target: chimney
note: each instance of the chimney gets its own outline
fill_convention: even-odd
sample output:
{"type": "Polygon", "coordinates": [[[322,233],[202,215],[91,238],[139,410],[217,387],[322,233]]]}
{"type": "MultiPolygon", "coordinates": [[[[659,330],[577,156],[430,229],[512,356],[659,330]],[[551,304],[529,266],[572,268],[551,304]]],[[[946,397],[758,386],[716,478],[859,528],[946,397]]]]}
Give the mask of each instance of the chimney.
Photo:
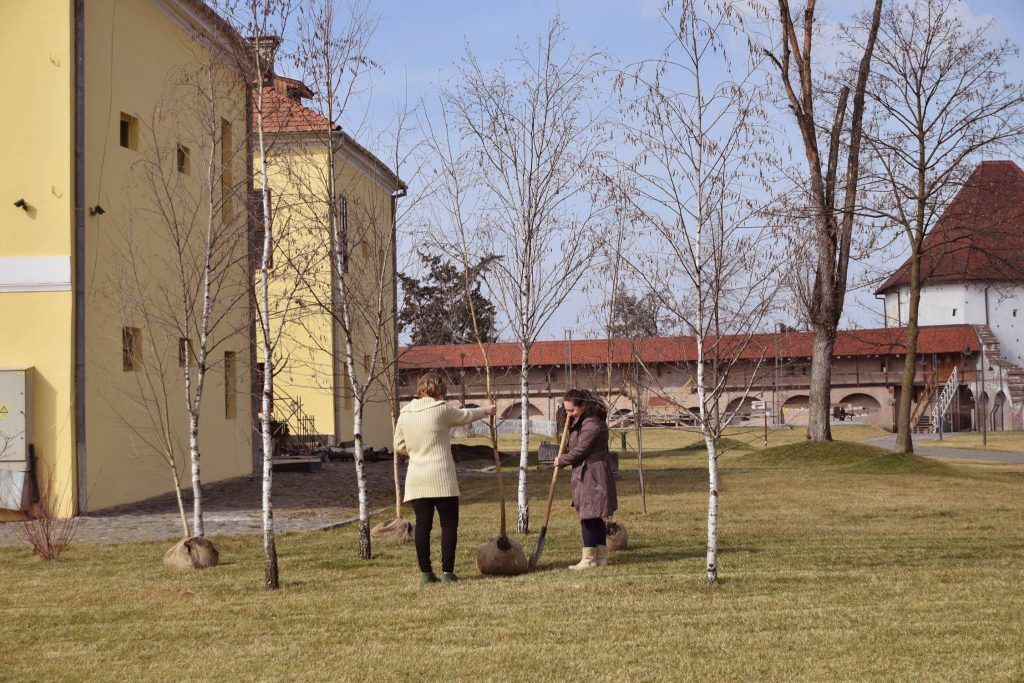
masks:
{"type": "Polygon", "coordinates": [[[260,66],[263,70],[263,76],[262,80],[264,85],[272,84],[275,76],[275,59],[276,53],[282,41],[281,37],[274,35],[266,35],[264,36],[252,36],[247,39],[249,43],[258,53],[260,66]]]}

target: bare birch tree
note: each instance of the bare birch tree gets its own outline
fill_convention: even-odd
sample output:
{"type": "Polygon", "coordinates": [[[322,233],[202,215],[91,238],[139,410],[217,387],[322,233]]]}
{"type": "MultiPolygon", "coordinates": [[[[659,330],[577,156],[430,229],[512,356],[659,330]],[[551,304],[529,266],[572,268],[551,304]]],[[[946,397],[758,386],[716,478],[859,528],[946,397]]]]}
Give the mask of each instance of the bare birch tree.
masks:
{"type": "MultiPolygon", "coordinates": [[[[387,194],[362,187],[363,175],[346,173],[343,153],[359,152],[360,146],[339,126],[353,101],[368,85],[367,76],[377,65],[368,55],[368,45],[378,22],[364,3],[350,3],[341,12],[331,0],[306,0],[299,21],[301,40],[296,59],[316,93],[313,99],[319,111],[331,125],[314,133],[327,161],[300,186],[300,197],[318,242],[329,255],[328,282],[308,282],[316,307],[328,313],[342,349],[339,367],[353,400],[353,441],[359,508],[359,557],[370,560],[372,552],[364,452],[364,423],[367,406],[372,402],[387,402],[395,419],[392,381],[395,371],[396,322],[395,275],[397,200],[405,194],[405,186],[390,170],[385,173],[392,186],[387,194]]],[[[396,148],[401,146],[402,131],[395,131],[396,148]]],[[[403,129],[406,121],[399,116],[398,123],[403,129]]]]}
{"type": "MultiPolygon", "coordinates": [[[[904,235],[910,250],[909,291],[905,361],[897,410],[897,451],[913,453],[911,414],[914,391],[921,286],[930,273],[923,271],[925,256],[937,263],[941,258],[966,258],[965,245],[948,239],[924,240],[984,154],[1019,142],[1024,131],[1024,84],[1007,77],[1007,64],[1018,55],[1018,48],[1009,41],[994,43],[987,37],[994,32],[994,20],[969,30],[958,13],[965,5],[955,0],[910,0],[888,6],[882,13],[874,66],[866,88],[869,105],[876,111],[864,136],[878,167],[868,179],[873,201],[871,207],[885,223],[904,235]]],[[[855,40],[869,20],[863,16],[847,38],[855,40]]]]}
{"type": "Polygon", "coordinates": [[[475,184],[465,191],[479,194],[482,219],[471,228],[486,232],[493,244],[488,252],[497,255],[487,282],[521,349],[520,380],[520,451],[517,532],[529,532],[527,473],[529,446],[529,353],[536,340],[591,261],[596,243],[590,232],[602,210],[592,200],[593,169],[603,155],[602,113],[591,109],[604,69],[604,55],[566,44],[566,26],[556,17],[534,45],[519,45],[516,56],[488,72],[468,48],[453,85],[442,90],[443,106],[459,135],[460,153],[473,168],[467,176],[475,184]]]}
{"type": "MultiPolygon", "coordinates": [[[[767,167],[760,119],[757,63],[733,64],[725,48],[740,31],[737,2],[684,0],[662,12],[673,39],[660,57],[629,67],[617,81],[624,99],[623,124],[627,141],[637,157],[623,169],[622,196],[629,202],[637,223],[646,227],[653,245],[644,255],[631,254],[624,262],[638,282],[658,298],[668,316],[696,344],[691,366],[699,405],[693,417],[700,429],[708,455],[708,491],[706,580],[713,585],[718,579],[719,440],[731,420],[718,409],[732,371],[750,347],[752,337],[769,314],[776,285],[774,263],[766,245],[767,232],[750,226],[759,208],[756,196],[767,191],[757,169],[767,167]]],[[[659,388],[655,371],[644,369],[650,391],[676,402],[672,396],[659,388]]],[[[748,381],[741,394],[751,390],[748,381]]]]}
{"type": "MultiPolygon", "coordinates": [[[[294,307],[293,268],[278,268],[289,281],[279,283],[272,298],[271,291],[274,274],[272,270],[275,253],[288,243],[283,240],[276,240],[274,215],[271,210],[271,190],[270,171],[276,132],[268,120],[267,84],[273,73],[275,55],[287,30],[292,8],[291,0],[224,0],[212,4],[250,41],[234,54],[236,66],[252,87],[250,143],[253,158],[253,183],[255,187],[252,210],[255,233],[251,241],[255,276],[255,290],[252,303],[258,315],[257,336],[262,363],[259,409],[262,452],[262,515],[264,562],[264,586],[275,591],[280,585],[272,500],[274,436],[272,428],[274,377],[278,367],[280,341],[294,307]]],[[[287,232],[280,221],[276,227],[279,233],[287,232]]]]}
{"type": "MultiPolygon", "coordinates": [[[[141,357],[124,359],[132,367],[138,402],[150,420],[141,425],[131,416],[121,416],[137,438],[149,430],[151,437],[144,439],[165,459],[178,485],[176,457],[181,415],[178,406],[184,407],[193,502],[191,537],[204,537],[200,426],[208,377],[213,368],[232,374],[238,368],[213,360],[218,348],[248,346],[248,302],[247,223],[245,195],[248,162],[246,139],[232,134],[232,122],[243,127],[247,113],[239,94],[247,90],[237,71],[214,52],[206,60],[175,69],[141,138],[142,158],[132,167],[144,201],[132,208],[130,221],[124,227],[112,285],[112,296],[130,329],[131,319],[143,323],[140,333],[149,339],[123,340],[126,355],[137,349],[141,357]],[[138,230],[146,230],[146,239],[138,239],[138,230]]],[[[225,373],[226,413],[235,398],[227,394],[236,385],[225,373]]]]}
{"type": "MultiPolygon", "coordinates": [[[[482,322],[490,314],[480,311],[478,297],[474,295],[477,283],[498,257],[491,253],[492,244],[487,235],[480,227],[485,216],[483,195],[475,191],[478,169],[472,158],[461,150],[458,138],[459,134],[450,118],[451,112],[443,106],[443,100],[434,126],[430,119],[424,121],[424,139],[434,165],[435,172],[430,193],[430,211],[426,219],[430,229],[425,236],[439,251],[458,264],[462,278],[462,300],[458,305],[466,307],[470,334],[480,353],[480,361],[483,367],[485,399],[488,404],[495,404],[496,400],[493,371],[488,350],[490,341],[482,322]]],[[[512,548],[507,531],[506,500],[495,415],[490,415],[488,422],[488,433],[495,468],[499,494],[499,533],[495,543],[500,550],[508,551],[512,548]]],[[[465,377],[460,381],[465,388],[465,377]]]]}
{"type": "Polygon", "coordinates": [[[777,10],[764,10],[772,17],[773,45],[759,49],[773,64],[799,133],[807,166],[805,205],[809,207],[815,253],[813,282],[807,314],[813,335],[808,432],[810,439],[816,441],[831,440],[830,420],[832,355],[846,296],[852,237],[856,227],[866,87],[875,48],[883,0],[875,0],[851,84],[843,81],[836,92],[828,85],[841,76],[830,79],[815,69],[814,50],[821,28],[816,0],[807,0],[796,13],[788,0],[778,0],[777,10]],[[839,169],[845,164],[844,176],[840,178],[839,169]]]}

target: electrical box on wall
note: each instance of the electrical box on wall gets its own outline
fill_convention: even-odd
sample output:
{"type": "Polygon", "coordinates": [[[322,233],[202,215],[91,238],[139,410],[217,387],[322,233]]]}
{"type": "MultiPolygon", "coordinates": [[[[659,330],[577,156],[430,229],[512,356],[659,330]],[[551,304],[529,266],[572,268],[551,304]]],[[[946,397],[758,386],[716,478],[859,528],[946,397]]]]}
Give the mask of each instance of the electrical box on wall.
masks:
{"type": "Polygon", "coordinates": [[[31,502],[31,461],[29,448],[32,443],[33,368],[0,368],[0,509],[15,510],[26,510],[31,502]]]}

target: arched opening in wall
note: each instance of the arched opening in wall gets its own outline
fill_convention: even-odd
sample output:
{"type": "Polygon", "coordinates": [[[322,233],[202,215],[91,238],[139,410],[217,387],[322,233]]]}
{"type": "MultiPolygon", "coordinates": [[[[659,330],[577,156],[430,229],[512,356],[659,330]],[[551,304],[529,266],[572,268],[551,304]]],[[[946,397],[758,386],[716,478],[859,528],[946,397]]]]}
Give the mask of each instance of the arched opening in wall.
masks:
{"type": "Polygon", "coordinates": [[[796,395],[789,398],[784,402],[781,408],[783,423],[791,425],[807,425],[809,413],[809,396],[805,395],[796,395]]]}
{"type": "Polygon", "coordinates": [[[753,404],[755,397],[748,396],[734,399],[727,404],[725,414],[722,416],[724,421],[734,424],[741,422],[750,421],[753,410],[753,404]]]}
{"type": "Polygon", "coordinates": [[[992,424],[991,420],[986,420],[986,416],[990,415],[990,398],[986,392],[981,392],[975,406],[976,418],[976,430],[981,432],[983,421],[986,421],[986,430],[992,431],[992,424]]]}
{"type": "Polygon", "coordinates": [[[845,411],[846,419],[852,419],[855,421],[867,421],[876,417],[881,410],[881,405],[879,401],[872,396],[862,393],[855,393],[847,396],[838,403],[841,409],[845,411]]]}
{"type": "Polygon", "coordinates": [[[1006,417],[1006,413],[1008,406],[1007,397],[1003,391],[999,391],[996,395],[991,411],[991,427],[993,431],[1005,431],[1006,417]]]}

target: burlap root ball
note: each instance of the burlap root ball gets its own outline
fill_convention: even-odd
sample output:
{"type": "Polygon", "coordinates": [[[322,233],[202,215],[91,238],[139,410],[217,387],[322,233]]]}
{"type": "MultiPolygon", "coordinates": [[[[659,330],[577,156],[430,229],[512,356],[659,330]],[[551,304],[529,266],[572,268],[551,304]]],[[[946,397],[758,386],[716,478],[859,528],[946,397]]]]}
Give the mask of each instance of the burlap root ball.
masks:
{"type": "Polygon", "coordinates": [[[607,538],[606,543],[609,551],[621,551],[628,548],[628,536],[625,526],[620,523],[609,521],[607,524],[607,538]]]}
{"type": "Polygon", "coordinates": [[[397,518],[387,523],[381,523],[374,526],[371,530],[370,534],[372,539],[380,542],[397,544],[410,542],[413,540],[414,526],[410,521],[402,518],[397,518]]]}
{"type": "Polygon", "coordinates": [[[480,547],[477,553],[477,564],[479,572],[483,575],[509,576],[522,574],[528,572],[528,561],[520,543],[511,539],[503,539],[508,545],[507,549],[500,548],[506,543],[499,543],[499,539],[494,539],[480,547]]]}
{"type": "Polygon", "coordinates": [[[196,537],[182,539],[165,553],[163,562],[165,567],[176,570],[186,570],[203,569],[219,565],[219,553],[213,544],[205,538],[196,537]]]}

